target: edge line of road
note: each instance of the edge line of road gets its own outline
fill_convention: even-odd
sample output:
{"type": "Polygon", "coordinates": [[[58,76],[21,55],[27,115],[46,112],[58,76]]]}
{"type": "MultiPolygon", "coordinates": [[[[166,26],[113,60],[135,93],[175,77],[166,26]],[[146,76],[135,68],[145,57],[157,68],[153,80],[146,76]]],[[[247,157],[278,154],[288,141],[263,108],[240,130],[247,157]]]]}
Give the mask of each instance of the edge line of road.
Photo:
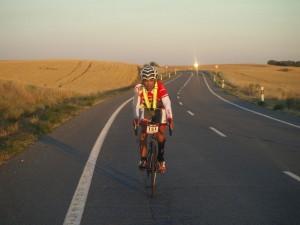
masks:
{"type": "MultiPolygon", "coordinates": [[[[64,221],[63,225],[80,225],[85,206],[89,190],[97,160],[103,144],[109,130],[112,124],[119,113],[124,106],[133,99],[133,96],[120,105],[115,112],[114,112],[105,125],[97,139],[93,147],[82,174],[73,197],[64,221]]],[[[182,75],[180,75],[164,84],[169,84],[177,79],[182,75]]]]}
{"type": "Polygon", "coordinates": [[[67,213],[63,225],[80,225],[81,220],[85,206],[86,201],[90,186],[98,156],[102,147],[104,141],[110,128],[116,117],[121,110],[127,103],[133,99],[132,97],[126,101],[120,106],[118,108],[112,115],[107,122],[102,130],[95,143],[89,157],[82,174],[70,205],[69,209],[67,213]]]}
{"type": "Polygon", "coordinates": [[[223,101],[228,103],[232,105],[247,111],[264,117],[284,124],[292,126],[296,128],[300,128],[300,126],[294,124],[278,119],[275,118],[261,113],[257,112],[241,106],[231,102],[223,98],[217,94],[213,91],[212,90],[209,85],[206,79],[204,74],[202,73],[201,73],[203,77],[206,84],[206,85],[211,93],[223,101]]]}

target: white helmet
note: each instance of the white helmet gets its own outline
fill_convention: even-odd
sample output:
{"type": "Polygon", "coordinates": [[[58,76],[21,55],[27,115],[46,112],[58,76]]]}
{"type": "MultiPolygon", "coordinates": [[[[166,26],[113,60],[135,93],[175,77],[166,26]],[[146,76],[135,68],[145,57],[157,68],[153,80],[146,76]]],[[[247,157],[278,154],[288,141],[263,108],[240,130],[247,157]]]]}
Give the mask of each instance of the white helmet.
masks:
{"type": "Polygon", "coordinates": [[[146,66],[141,70],[140,75],[141,80],[145,80],[156,79],[157,75],[158,75],[157,71],[154,67],[150,66],[146,66]]]}

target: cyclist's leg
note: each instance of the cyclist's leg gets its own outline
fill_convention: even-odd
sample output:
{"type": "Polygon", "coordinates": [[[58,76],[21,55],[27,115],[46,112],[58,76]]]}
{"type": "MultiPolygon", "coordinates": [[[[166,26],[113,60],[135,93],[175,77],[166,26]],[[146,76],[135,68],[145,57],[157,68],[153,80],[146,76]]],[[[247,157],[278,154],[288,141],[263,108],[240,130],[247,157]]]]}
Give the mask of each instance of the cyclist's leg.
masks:
{"type": "Polygon", "coordinates": [[[147,134],[145,132],[141,132],[140,137],[140,148],[141,158],[146,158],[147,148],[146,150],[147,144],[147,134]]]}
{"type": "Polygon", "coordinates": [[[146,130],[145,126],[141,126],[140,143],[140,153],[141,159],[139,164],[139,168],[142,169],[144,169],[146,166],[146,162],[147,156],[146,158],[147,152],[147,147],[146,149],[147,143],[147,137],[146,130]]]}
{"type": "Polygon", "coordinates": [[[158,149],[158,157],[157,157],[159,162],[161,162],[165,161],[164,158],[164,150],[165,144],[166,138],[165,140],[166,125],[160,125],[159,130],[158,134],[157,132],[158,149]]]}

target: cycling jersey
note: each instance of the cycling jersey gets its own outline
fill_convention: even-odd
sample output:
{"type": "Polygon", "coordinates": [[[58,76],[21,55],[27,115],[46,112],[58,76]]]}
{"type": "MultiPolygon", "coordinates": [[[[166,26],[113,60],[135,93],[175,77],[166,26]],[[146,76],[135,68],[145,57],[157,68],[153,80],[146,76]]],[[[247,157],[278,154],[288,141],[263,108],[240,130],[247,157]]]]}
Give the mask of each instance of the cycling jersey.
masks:
{"type": "Polygon", "coordinates": [[[137,84],[134,89],[133,106],[133,111],[134,119],[138,119],[140,120],[144,119],[145,111],[146,110],[150,110],[161,109],[162,114],[160,122],[164,124],[167,123],[167,119],[172,119],[172,115],[171,102],[166,89],[165,88],[164,84],[160,83],[162,82],[157,81],[156,83],[157,87],[157,91],[155,88],[151,91],[147,91],[143,85],[141,84],[137,84]],[[154,105],[157,107],[153,108],[153,106],[154,105]]]}

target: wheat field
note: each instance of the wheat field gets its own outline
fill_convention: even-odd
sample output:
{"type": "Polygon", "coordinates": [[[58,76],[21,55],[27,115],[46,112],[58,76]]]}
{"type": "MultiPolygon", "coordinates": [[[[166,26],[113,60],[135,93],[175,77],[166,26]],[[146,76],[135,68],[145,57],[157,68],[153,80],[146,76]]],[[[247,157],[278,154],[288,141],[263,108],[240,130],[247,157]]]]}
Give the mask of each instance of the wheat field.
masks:
{"type": "Polygon", "coordinates": [[[137,78],[138,70],[138,66],[134,64],[121,63],[83,60],[31,60],[27,61],[0,61],[0,79],[22,82],[22,83],[36,86],[52,88],[58,88],[62,90],[73,91],[82,94],[88,94],[102,92],[109,90],[126,87],[132,84],[137,78]]]}
{"type": "Polygon", "coordinates": [[[217,70],[214,65],[209,65],[201,66],[200,69],[209,70],[220,73],[226,84],[226,83],[231,84],[242,89],[248,88],[250,84],[260,90],[260,87],[264,87],[265,93],[265,97],[271,99],[284,99],[292,97],[295,98],[300,98],[300,67],[287,67],[267,65],[257,64],[234,64],[232,65],[229,64],[225,65],[219,65],[217,70]]]}

